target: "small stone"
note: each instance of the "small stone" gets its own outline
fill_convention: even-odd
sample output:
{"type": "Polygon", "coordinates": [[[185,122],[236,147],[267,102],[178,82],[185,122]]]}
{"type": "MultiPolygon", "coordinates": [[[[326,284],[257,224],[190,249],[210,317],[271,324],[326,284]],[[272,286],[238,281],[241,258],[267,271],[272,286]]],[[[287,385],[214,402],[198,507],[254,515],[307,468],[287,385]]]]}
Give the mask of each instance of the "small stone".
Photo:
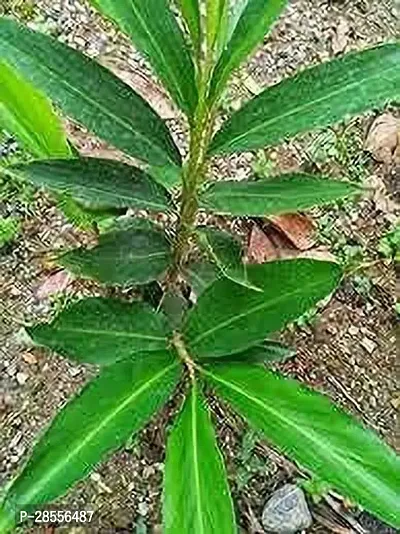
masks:
{"type": "Polygon", "coordinates": [[[25,385],[29,377],[29,375],[23,372],[18,372],[16,375],[16,379],[19,385],[23,386],[24,385],[25,385]]]}
{"type": "Polygon", "coordinates": [[[348,333],[352,336],[356,336],[359,332],[359,328],[358,328],[354,326],[350,326],[348,330],[348,333]]]}
{"type": "Polygon", "coordinates": [[[74,377],[80,374],[81,372],[81,368],[77,367],[71,367],[68,371],[71,377],[74,377]]]}
{"type": "Polygon", "coordinates": [[[376,347],[376,343],[366,337],[365,337],[360,341],[360,345],[370,354],[372,354],[376,347]]]}
{"type": "Polygon", "coordinates": [[[146,502],[140,502],[138,505],[138,511],[141,516],[146,516],[148,513],[148,506],[146,502]]]}
{"type": "Polygon", "coordinates": [[[28,352],[26,352],[22,354],[22,358],[27,364],[32,365],[36,364],[38,361],[36,356],[35,355],[35,354],[28,352]]]}
{"type": "Polygon", "coordinates": [[[267,502],[263,511],[262,518],[262,522],[265,529],[270,532],[285,534],[291,534],[307,528],[311,526],[312,520],[303,491],[298,487],[292,484],[287,484],[276,491],[267,502]]]}
{"type": "Polygon", "coordinates": [[[95,472],[93,472],[90,476],[91,480],[98,483],[101,479],[101,477],[99,473],[95,472]]]}

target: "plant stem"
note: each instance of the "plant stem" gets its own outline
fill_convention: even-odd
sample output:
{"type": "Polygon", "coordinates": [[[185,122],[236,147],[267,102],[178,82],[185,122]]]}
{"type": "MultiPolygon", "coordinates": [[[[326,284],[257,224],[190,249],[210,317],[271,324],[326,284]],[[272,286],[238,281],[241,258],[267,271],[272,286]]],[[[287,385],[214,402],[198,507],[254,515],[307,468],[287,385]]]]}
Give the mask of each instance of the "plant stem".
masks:
{"type": "Polygon", "coordinates": [[[199,205],[197,195],[198,186],[205,181],[207,166],[207,152],[214,125],[214,113],[212,108],[208,106],[207,99],[209,83],[212,71],[212,61],[206,60],[199,80],[199,102],[193,122],[190,129],[190,139],[188,160],[183,172],[183,181],[180,213],[177,228],[176,236],[173,248],[173,262],[169,278],[170,282],[175,283],[181,267],[186,260],[190,247],[191,239],[194,231],[195,221],[199,205]]]}
{"type": "Polygon", "coordinates": [[[186,366],[188,370],[191,380],[194,381],[195,375],[195,364],[187,351],[186,347],[180,334],[176,332],[173,337],[172,342],[179,356],[186,366]]]}

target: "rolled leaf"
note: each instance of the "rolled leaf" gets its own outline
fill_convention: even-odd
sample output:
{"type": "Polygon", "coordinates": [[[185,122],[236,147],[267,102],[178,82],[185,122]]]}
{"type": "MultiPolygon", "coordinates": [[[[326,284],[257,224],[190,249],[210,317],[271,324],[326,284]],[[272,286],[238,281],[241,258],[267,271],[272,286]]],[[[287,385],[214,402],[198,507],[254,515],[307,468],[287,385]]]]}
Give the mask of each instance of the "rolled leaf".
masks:
{"type": "Polygon", "coordinates": [[[250,282],[264,292],[257,292],[235,284],[228,280],[218,280],[201,295],[196,305],[188,314],[183,333],[192,354],[197,358],[225,356],[240,352],[247,348],[264,340],[267,335],[280,329],[288,323],[304,313],[333,291],[340,280],[341,270],[337,264],[328,262],[304,259],[271,262],[260,265],[249,265],[247,271],[250,282]]]}
{"type": "Polygon", "coordinates": [[[56,191],[66,192],[85,206],[94,209],[124,208],[131,207],[156,210],[166,210],[172,207],[170,197],[164,188],[155,183],[153,179],[140,169],[117,161],[92,158],[81,158],[77,159],[41,161],[37,161],[23,165],[16,165],[8,168],[7,172],[14,173],[38,186],[43,186],[56,191]]]}
{"type": "Polygon", "coordinates": [[[201,47],[201,20],[200,13],[199,0],[176,0],[179,6],[183,16],[188,28],[191,39],[196,55],[199,54],[201,47]]]}
{"type": "Polygon", "coordinates": [[[233,12],[233,19],[231,16],[230,27],[227,32],[233,35],[225,47],[214,72],[211,85],[211,100],[215,100],[221,93],[225,86],[233,70],[237,68],[262,41],[265,35],[285,7],[287,0],[250,0],[244,1],[240,0],[239,5],[233,12]],[[234,20],[236,19],[236,24],[233,29],[234,20]]]}
{"type": "Polygon", "coordinates": [[[204,370],[204,376],[220,395],[256,430],[260,431],[286,455],[300,463],[320,479],[340,491],[343,495],[360,504],[369,511],[395,527],[400,528],[400,517],[398,503],[398,482],[400,475],[400,463],[393,450],[353,419],[336,407],[325,397],[304,387],[295,381],[284,378],[260,367],[245,365],[224,365],[213,366],[204,370]]]}
{"type": "Polygon", "coordinates": [[[194,66],[185,40],[177,22],[170,8],[167,0],[91,0],[94,6],[98,8],[103,14],[116,22],[123,32],[129,36],[138,50],[147,57],[159,77],[179,107],[189,116],[193,115],[197,104],[197,95],[194,66]]]}
{"type": "Polygon", "coordinates": [[[165,237],[164,233],[151,224],[144,224],[138,222],[128,223],[122,228],[117,227],[109,232],[100,236],[98,245],[90,249],[82,248],[70,251],[59,257],[58,262],[79,276],[94,278],[106,284],[128,285],[137,284],[144,284],[156,279],[164,273],[169,265],[171,257],[170,247],[165,237]]]}
{"type": "Polygon", "coordinates": [[[242,352],[228,355],[224,357],[221,356],[216,358],[210,357],[206,360],[210,362],[224,364],[228,362],[233,363],[262,363],[269,364],[283,362],[295,355],[295,351],[279,342],[271,340],[267,340],[259,344],[251,347],[242,352]]]}
{"type": "Polygon", "coordinates": [[[69,157],[71,152],[64,134],[61,122],[55,113],[45,96],[35,88],[8,64],[0,60],[0,127],[16,137],[28,152],[37,157],[69,157]]]}
{"type": "Polygon", "coordinates": [[[7,18],[0,18],[0,58],[8,62],[48,96],[66,114],[106,141],[132,156],[156,165],[163,165],[169,163],[180,164],[180,155],[165,124],[147,103],[127,85],[109,71],[84,55],[50,37],[30,30],[7,18]]]}
{"type": "Polygon", "coordinates": [[[40,324],[26,329],[28,333],[36,343],[48,347],[62,355],[69,357],[79,362],[107,365],[141,352],[157,351],[165,348],[168,342],[167,337],[170,332],[166,318],[161,313],[155,313],[150,306],[140,302],[127,303],[119,300],[102,298],[89,298],[70,305],[65,309],[49,324],[40,324]]]}
{"type": "Polygon", "coordinates": [[[209,50],[214,51],[214,56],[210,57],[216,57],[215,52],[219,53],[224,45],[226,39],[228,19],[228,0],[206,0],[206,39],[209,50]]]}
{"type": "Polygon", "coordinates": [[[176,358],[167,351],[157,353],[143,354],[141,360],[119,362],[103,370],[101,374],[84,388],[81,393],[66,405],[56,417],[47,431],[36,445],[31,456],[22,472],[9,487],[2,507],[3,511],[0,517],[0,531],[5,532],[19,510],[32,511],[33,507],[49,502],[64,494],[74,483],[88,475],[95,465],[120,446],[134,433],[141,429],[153,415],[168,399],[177,384],[180,374],[180,365],[176,358]]]}
{"type": "Polygon", "coordinates": [[[308,209],[314,206],[327,204],[350,196],[360,192],[360,187],[353,183],[316,177],[304,174],[287,174],[273,179],[247,182],[229,181],[214,183],[200,195],[200,202],[203,207],[216,213],[240,216],[262,216],[281,213],[288,213],[308,209]]]}
{"type": "Polygon", "coordinates": [[[312,129],[325,127],[348,117],[362,113],[372,108],[385,105],[388,101],[400,97],[400,44],[396,43],[378,46],[361,52],[351,53],[342,57],[306,70],[267,89],[237,112],[225,123],[212,142],[209,153],[227,153],[250,150],[278,143],[284,139],[312,129]]]}
{"type": "Polygon", "coordinates": [[[169,437],[167,447],[165,471],[163,513],[165,534],[180,534],[184,533],[199,534],[233,534],[237,532],[234,515],[232,502],[227,481],[227,477],[221,454],[218,448],[210,416],[203,397],[196,384],[193,384],[191,392],[186,400],[169,437]]]}

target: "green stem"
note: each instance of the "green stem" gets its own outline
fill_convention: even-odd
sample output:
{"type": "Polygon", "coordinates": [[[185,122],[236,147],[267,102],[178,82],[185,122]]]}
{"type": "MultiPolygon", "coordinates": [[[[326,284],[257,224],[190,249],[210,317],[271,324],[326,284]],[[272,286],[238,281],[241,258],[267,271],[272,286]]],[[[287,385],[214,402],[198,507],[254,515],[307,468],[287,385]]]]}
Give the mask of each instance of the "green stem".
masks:
{"type": "Polygon", "coordinates": [[[191,240],[194,232],[196,216],[199,208],[197,195],[198,187],[205,181],[207,170],[207,153],[214,125],[214,110],[208,106],[207,99],[209,84],[213,66],[211,62],[206,59],[200,76],[199,87],[199,102],[193,122],[190,129],[190,140],[188,160],[183,172],[183,180],[181,206],[176,236],[173,248],[173,262],[169,278],[171,282],[175,283],[181,268],[187,258],[190,248],[191,240]]]}

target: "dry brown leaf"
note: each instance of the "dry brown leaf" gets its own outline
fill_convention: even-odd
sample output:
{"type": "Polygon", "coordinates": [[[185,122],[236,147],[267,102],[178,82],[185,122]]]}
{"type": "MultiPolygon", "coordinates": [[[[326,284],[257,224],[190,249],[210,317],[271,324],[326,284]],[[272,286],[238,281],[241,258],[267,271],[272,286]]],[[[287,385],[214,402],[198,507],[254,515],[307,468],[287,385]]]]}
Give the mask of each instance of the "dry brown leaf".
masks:
{"type": "Polygon", "coordinates": [[[273,225],[281,231],[298,250],[307,250],[312,248],[315,244],[314,234],[315,232],[315,227],[313,221],[308,216],[300,214],[285,214],[283,215],[273,216],[269,218],[273,225]]]}
{"type": "MultiPolygon", "coordinates": [[[[326,247],[316,247],[305,249],[300,249],[290,240],[286,234],[272,224],[266,224],[262,229],[258,224],[254,224],[250,232],[246,254],[246,259],[248,263],[259,264],[280,259],[301,258],[306,258],[323,260],[328,261],[335,261],[335,258],[326,247]]],[[[297,242],[302,241],[303,246],[307,240],[303,237],[297,236],[297,242]]],[[[306,244],[310,244],[310,239],[306,244]]]]}
{"type": "Polygon", "coordinates": [[[254,224],[251,230],[246,254],[248,262],[258,264],[279,259],[292,257],[297,254],[296,250],[290,243],[287,238],[283,235],[271,225],[267,226],[263,231],[257,224],[254,224]]]}
{"type": "Polygon", "coordinates": [[[400,120],[390,113],[386,113],[375,119],[375,120],[372,124],[365,143],[365,149],[371,153],[376,161],[388,164],[392,162],[400,144],[400,120]]]}

